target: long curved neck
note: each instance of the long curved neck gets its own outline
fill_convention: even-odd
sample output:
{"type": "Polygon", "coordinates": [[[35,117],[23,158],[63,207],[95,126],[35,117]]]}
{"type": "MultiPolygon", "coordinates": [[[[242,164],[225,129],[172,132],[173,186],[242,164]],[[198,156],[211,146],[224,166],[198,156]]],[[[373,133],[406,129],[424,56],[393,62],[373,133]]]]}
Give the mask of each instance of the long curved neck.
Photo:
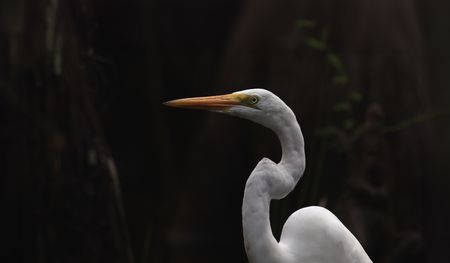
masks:
{"type": "MultiPolygon", "coordinates": [[[[283,256],[277,241],[273,235],[270,223],[270,202],[273,198],[270,194],[269,187],[273,187],[258,175],[258,166],[264,164],[264,158],[255,169],[247,181],[244,196],[242,209],[243,225],[243,231],[246,251],[250,262],[279,262],[283,256]]],[[[305,166],[304,141],[300,128],[293,113],[282,120],[281,119],[275,127],[266,126],[273,130],[278,135],[282,149],[282,156],[281,161],[276,165],[275,171],[285,171],[275,176],[288,176],[293,178],[286,178],[282,178],[281,182],[288,182],[283,189],[286,195],[293,189],[303,173],[305,166]]]]}
{"type": "Polygon", "coordinates": [[[281,144],[282,152],[282,156],[281,160],[278,165],[282,168],[293,178],[295,183],[293,187],[295,187],[295,185],[299,180],[303,174],[305,167],[306,162],[304,148],[304,139],[299,125],[293,113],[281,122],[284,124],[271,128],[277,134],[281,144]]]}
{"type": "Polygon", "coordinates": [[[265,190],[265,186],[261,184],[251,182],[249,178],[247,182],[244,196],[242,209],[243,223],[243,231],[245,247],[249,262],[256,262],[260,263],[265,262],[276,262],[274,258],[278,249],[278,243],[272,232],[270,222],[270,198],[265,190]]]}

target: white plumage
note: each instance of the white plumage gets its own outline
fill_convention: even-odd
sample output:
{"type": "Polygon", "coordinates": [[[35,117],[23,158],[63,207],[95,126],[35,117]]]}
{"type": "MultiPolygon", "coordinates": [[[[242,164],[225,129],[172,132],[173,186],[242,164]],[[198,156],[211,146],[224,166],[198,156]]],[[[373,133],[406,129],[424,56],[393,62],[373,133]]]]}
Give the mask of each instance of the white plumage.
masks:
{"type": "Polygon", "coordinates": [[[334,214],[325,208],[316,206],[306,207],[298,210],[290,216],[284,225],[279,243],[274,237],[270,225],[270,200],[275,199],[281,199],[291,192],[303,174],[305,166],[304,139],[299,125],[293,112],[282,100],[272,93],[263,89],[249,89],[225,95],[183,99],[166,102],[166,105],[177,107],[205,109],[228,114],[248,119],[267,127],[276,133],[280,141],[282,149],[282,157],[280,163],[275,163],[269,159],[263,158],[254,169],[247,181],[244,194],[242,209],[242,217],[245,248],[250,262],[255,263],[366,263],[372,262],[358,241],[353,235],[339,220],[334,214]]]}

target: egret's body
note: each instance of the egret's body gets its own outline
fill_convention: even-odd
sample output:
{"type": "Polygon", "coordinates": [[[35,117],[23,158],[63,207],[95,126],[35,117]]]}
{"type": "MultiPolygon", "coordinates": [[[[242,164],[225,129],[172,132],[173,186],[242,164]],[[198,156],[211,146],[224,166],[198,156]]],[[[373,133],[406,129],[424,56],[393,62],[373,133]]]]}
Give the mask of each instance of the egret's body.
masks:
{"type": "Polygon", "coordinates": [[[250,89],[226,95],[184,99],[167,102],[169,106],[206,109],[245,118],[267,127],[272,130],[278,135],[282,149],[282,158],[279,163],[275,163],[269,159],[263,158],[254,169],[247,181],[244,194],[242,209],[242,216],[245,247],[249,261],[253,263],[366,263],[372,262],[358,241],[333,213],[322,207],[313,206],[300,209],[290,216],[284,225],[279,243],[274,237],[270,225],[270,200],[275,199],[281,199],[291,192],[303,174],[305,167],[304,141],[300,127],[293,112],[284,102],[271,92],[261,89],[250,89]]]}

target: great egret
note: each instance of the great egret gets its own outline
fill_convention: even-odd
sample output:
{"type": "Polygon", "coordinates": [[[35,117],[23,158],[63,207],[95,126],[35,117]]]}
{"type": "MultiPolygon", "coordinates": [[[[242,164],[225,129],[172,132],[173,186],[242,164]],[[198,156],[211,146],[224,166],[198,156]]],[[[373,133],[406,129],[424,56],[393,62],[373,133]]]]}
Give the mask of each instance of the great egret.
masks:
{"type": "Polygon", "coordinates": [[[253,263],[330,263],[367,263],[372,262],[356,238],[340,221],[334,214],[325,208],[317,206],[306,207],[298,210],[291,215],[284,224],[279,243],[274,237],[271,229],[269,212],[271,199],[283,199],[288,193],[292,191],[303,174],[305,167],[304,139],[299,125],[293,112],[279,97],[264,89],[249,89],[225,95],[179,99],[166,102],[165,105],[176,107],[202,109],[238,116],[258,123],[272,130],[278,135],[282,149],[282,157],[280,163],[275,163],[267,158],[263,158],[253,170],[246,183],[242,208],[243,229],[245,248],[249,261],[253,263]]]}

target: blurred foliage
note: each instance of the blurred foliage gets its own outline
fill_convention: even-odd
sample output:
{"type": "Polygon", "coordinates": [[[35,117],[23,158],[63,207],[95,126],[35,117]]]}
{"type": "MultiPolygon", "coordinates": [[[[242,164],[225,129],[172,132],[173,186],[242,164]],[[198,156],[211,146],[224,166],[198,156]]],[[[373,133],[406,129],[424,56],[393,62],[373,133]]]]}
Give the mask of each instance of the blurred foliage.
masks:
{"type": "Polygon", "coordinates": [[[317,203],[319,200],[323,206],[327,204],[322,202],[328,199],[328,197],[320,195],[321,180],[330,172],[326,170],[327,165],[327,160],[331,154],[342,154],[351,150],[359,137],[363,126],[362,120],[358,118],[358,109],[360,109],[364,100],[364,96],[360,91],[349,88],[349,77],[345,70],[345,66],[340,56],[331,46],[329,37],[330,25],[320,26],[315,21],[307,20],[298,20],[296,24],[300,33],[300,44],[317,53],[322,57],[323,64],[329,73],[326,79],[320,98],[323,102],[319,105],[319,122],[314,133],[319,146],[315,156],[311,158],[314,162],[313,181],[310,187],[310,193],[307,197],[310,202],[317,203]]]}
{"type": "Polygon", "coordinates": [[[421,114],[405,120],[399,123],[392,125],[384,127],[383,132],[386,133],[398,132],[405,129],[412,127],[412,126],[421,124],[425,122],[428,122],[434,119],[439,119],[447,117],[447,118],[450,117],[450,110],[446,110],[448,111],[442,111],[434,112],[423,114],[421,114]]]}

